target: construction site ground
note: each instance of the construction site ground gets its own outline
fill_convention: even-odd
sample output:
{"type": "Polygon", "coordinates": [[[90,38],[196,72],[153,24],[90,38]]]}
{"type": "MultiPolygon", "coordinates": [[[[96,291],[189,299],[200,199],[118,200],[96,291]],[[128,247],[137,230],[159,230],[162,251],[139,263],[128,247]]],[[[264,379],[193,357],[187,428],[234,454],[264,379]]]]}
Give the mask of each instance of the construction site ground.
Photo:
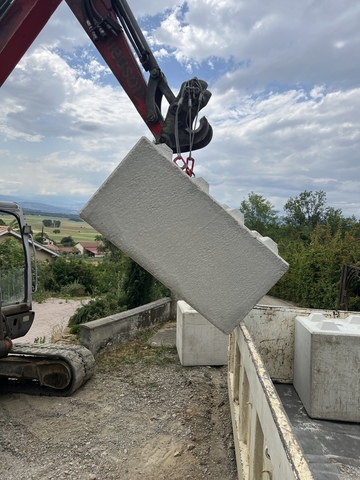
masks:
{"type": "MultiPolygon", "coordinates": [[[[175,324],[169,324],[147,337],[138,338],[124,346],[111,348],[97,359],[97,369],[94,377],[71,397],[41,397],[1,392],[0,422],[2,433],[0,437],[0,453],[2,461],[0,480],[178,480],[188,479],[235,480],[237,476],[227,389],[227,367],[181,367],[175,347],[175,324]]],[[[36,320],[25,341],[47,342],[59,337],[64,341],[68,340],[65,330],[68,319],[81,302],[51,299],[41,304],[35,304],[36,320]]],[[[262,303],[270,305],[280,305],[284,303],[267,296],[262,303]]]]}
{"type": "MultiPolygon", "coordinates": [[[[125,346],[113,348],[97,359],[97,370],[94,377],[71,397],[41,397],[1,392],[0,422],[1,426],[0,449],[2,464],[0,480],[111,480],[145,480],[190,479],[235,480],[237,477],[227,390],[227,367],[181,367],[175,348],[175,327],[173,323],[155,336],[136,339],[125,346]],[[167,346],[160,346],[164,339],[167,346]]],[[[38,323],[33,329],[31,338],[37,341],[54,333],[58,335],[64,325],[64,307],[69,310],[69,302],[52,300],[41,305],[38,323]],[[39,327],[41,316],[51,318],[52,328],[45,322],[47,330],[39,327]],[[57,314],[60,322],[55,321],[57,314]]]]}

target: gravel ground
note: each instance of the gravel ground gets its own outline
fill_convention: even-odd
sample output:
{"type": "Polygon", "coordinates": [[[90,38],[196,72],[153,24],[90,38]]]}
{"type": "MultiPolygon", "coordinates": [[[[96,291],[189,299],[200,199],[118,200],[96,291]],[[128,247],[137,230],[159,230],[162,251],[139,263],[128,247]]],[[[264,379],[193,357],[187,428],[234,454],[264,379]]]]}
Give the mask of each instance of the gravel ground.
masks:
{"type": "Polygon", "coordinates": [[[46,397],[2,393],[0,419],[1,430],[0,447],[2,466],[0,478],[5,480],[60,479],[86,480],[191,479],[236,480],[236,473],[230,415],[227,398],[226,367],[217,368],[201,367],[184,368],[176,363],[164,366],[138,364],[124,366],[114,374],[99,373],[71,397],[66,398],[46,397]]]}
{"type": "Polygon", "coordinates": [[[67,300],[56,298],[50,298],[41,303],[33,302],[33,309],[35,312],[35,319],[28,333],[23,337],[15,340],[15,343],[20,343],[24,342],[29,343],[33,343],[35,339],[39,339],[41,342],[50,343],[54,336],[66,329],[69,319],[79,307],[86,303],[86,300],[67,300]]]}
{"type": "MultiPolygon", "coordinates": [[[[168,361],[156,365],[150,357],[133,356],[140,349],[157,356],[155,347],[135,345],[130,353],[131,362],[126,355],[119,364],[116,352],[109,352],[99,359],[95,376],[71,397],[65,398],[33,396],[0,392],[0,423],[2,434],[0,438],[0,453],[2,461],[0,480],[169,480],[198,479],[221,480],[237,480],[237,475],[227,389],[227,367],[182,367],[173,348],[164,353],[168,361]]],[[[35,304],[37,319],[25,341],[45,337],[48,342],[54,332],[60,331],[79,304],[56,299],[52,299],[42,304],[35,304]]],[[[264,304],[283,304],[272,297],[264,297],[264,304]]]]}
{"type": "MultiPolygon", "coordinates": [[[[227,389],[227,367],[181,367],[174,347],[153,347],[147,343],[136,343],[121,354],[120,362],[116,350],[111,350],[97,360],[97,369],[94,377],[71,397],[44,397],[0,392],[0,423],[2,434],[0,438],[0,452],[2,463],[0,480],[168,480],[186,479],[235,480],[237,476],[227,389]]],[[[55,327],[64,323],[64,308],[74,310],[75,304],[52,299],[38,306],[36,323],[28,335],[35,337],[48,337],[55,327]]]]}

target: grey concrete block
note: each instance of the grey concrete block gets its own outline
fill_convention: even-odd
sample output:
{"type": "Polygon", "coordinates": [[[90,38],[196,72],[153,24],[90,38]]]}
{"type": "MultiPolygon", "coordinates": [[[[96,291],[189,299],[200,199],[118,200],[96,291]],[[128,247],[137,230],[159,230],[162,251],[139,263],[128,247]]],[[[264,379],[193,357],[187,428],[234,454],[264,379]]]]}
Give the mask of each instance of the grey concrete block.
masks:
{"type": "Polygon", "coordinates": [[[201,365],[212,366],[228,365],[228,356],[229,336],[223,333],[184,301],[177,301],[177,316],[176,345],[180,361],[183,366],[197,366],[201,365]]]}
{"type": "Polygon", "coordinates": [[[94,355],[110,344],[124,343],[136,335],[139,331],[148,329],[158,324],[168,321],[170,317],[171,298],[164,298],[145,305],[116,314],[86,323],[80,325],[80,343],[89,349],[94,355]]]}
{"type": "Polygon", "coordinates": [[[224,333],[230,333],[239,322],[268,291],[287,270],[288,264],[258,239],[171,161],[172,155],[170,149],[160,148],[143,136],[91,199],[81,212],[82,218],[194,308],[224,333]]]}
{"type": "Polygon", "coordinates": [[[296,317],[295,324],[294,386],[309,416],[314,418],[352,422],[360,422],[360,385],[359,381],[360,361],[359,343],[360,333],[360,316],[351,315],[343,320],[337,319],[330,319],[317,312],[307,317],[296,317]]]}

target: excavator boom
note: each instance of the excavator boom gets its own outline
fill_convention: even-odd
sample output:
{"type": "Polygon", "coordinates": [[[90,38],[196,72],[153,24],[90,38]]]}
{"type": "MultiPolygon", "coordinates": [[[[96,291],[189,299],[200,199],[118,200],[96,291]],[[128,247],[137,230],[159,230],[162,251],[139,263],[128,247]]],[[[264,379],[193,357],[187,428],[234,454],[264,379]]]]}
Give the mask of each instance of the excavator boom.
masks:
{"type": "Polygon", "coordinates": [[[39,34],[49,20],[52,15],[60,4],[62,0],[0,0],[0,87],[2,85],[19,62],[29,47],[39,34]]]}
{"type": "MultiPolygon", "coordinates": [[[[117,79],[154,136],[156,143],[166,143],[177,155],[174,164],[181,160],[184,164],[183,168],[189,176],[193,175],[194,161],[190,151],[205,147],[212,139],[212,128],[204,116],[196,127],[199,112],[208,102],[211,96],[205,81],[194,78],[183,83],[177,96],[174,95],[126,1],[122,0],[65,0],[94,45],[117,79]],[[164,97],[169,104],[167,115],[163,118],[161,106],[164,97]],[[180,154],[185,151],[190,152],[186,162],[180,154]],[[149,80],[145,80],[141,68],[148,72],[149,80]]],[[[83,347],[36,345],[13,345],[13,340],[25,336],[33,323],[34,315],[32,308],[32,274],[29,244],[33,244],[30,229],[25,223],[21,208],[16,204],[9,202],[0,202],[0,213],[9,219],[8,225],[15,224],[18,231],[15,235],[19,241],[16,257],[0,252],[0,385],[14,391],[54,395],[70,395],[92,375],[94,370],[94,359],[91,353],[83,347]]],[[[4,83],[61,2],[61,0],[0,0],[0,86],[4,83]]]]}
{"type": "MultiPolygon", "coordinates": [[[[172,92],[126,0],[65,0],[94,45],[121,85],[155,138],[156,143],[166,143],[178,156],[181,152],[194,150],[205,147],[212,139],[212,128],[205,117],[201,118],[198,126],[195,125],[199,112],[209,101],[211,94],[207,89],[207,82],[195,78],[183,83],[177,98],[172,92]],[[164,97],[170,105],[164,119],[161,112],[161,104],[164,97]],[[139,65],[150,75],[147,83],[139,65]],[[134,52],[138,55],[138,61],[134,55],[134,52]]],[[[2,85],[60,4],[62,0],[0,0],[0,86],[2,85]]]]}

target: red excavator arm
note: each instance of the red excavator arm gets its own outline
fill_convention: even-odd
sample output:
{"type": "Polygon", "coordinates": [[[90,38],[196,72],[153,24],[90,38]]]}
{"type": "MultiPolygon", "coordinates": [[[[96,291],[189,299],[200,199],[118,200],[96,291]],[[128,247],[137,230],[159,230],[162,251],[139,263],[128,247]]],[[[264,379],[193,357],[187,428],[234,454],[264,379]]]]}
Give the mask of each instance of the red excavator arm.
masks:
{"type": "MultiPolygon", "coordinates": [[[[182,84],[177,98],[172,92],[142,33],[128,5],[126,0],[65,0],[68,5],[133,103],[142,118],[154,136],[157,143],[166,143],[179,157],[181,152],[195,150],[206,146],[212,139],[212,129],[205,117],[201,118],[198,128],[193,127],[200,111],[208,102],[212,94],[207,89],[207,83],[195,78],[182,84]],[[164,119],[161,113],[161,103],[164,96],[169,104],[167,115],[164,119]],[[149,72],[149,79],[147,83],[133,52],[135,51],[144,70],[149,72]]],[[[5,81],[61,2],[61,0],[0,0],[0,87],[5,81]]]]}

